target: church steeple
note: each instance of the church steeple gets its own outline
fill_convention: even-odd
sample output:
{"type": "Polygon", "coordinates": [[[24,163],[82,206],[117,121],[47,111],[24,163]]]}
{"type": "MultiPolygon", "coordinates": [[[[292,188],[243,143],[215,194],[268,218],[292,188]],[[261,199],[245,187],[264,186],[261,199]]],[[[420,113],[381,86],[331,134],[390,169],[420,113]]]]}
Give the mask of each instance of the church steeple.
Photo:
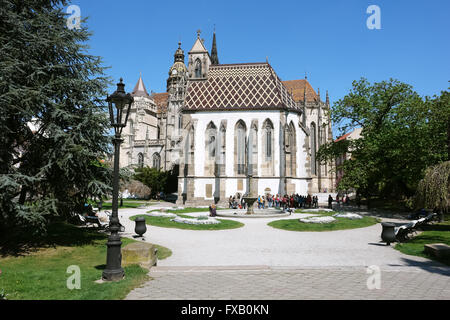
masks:
{"type": "Polygon", "coordinates": [[[217,51],[216,40],[216,36],[215,29],[213,35],[213,40],[211,52],[211,63],[212,65],[216,65],[219,64],[218,54],[217,51]]]}
{"type": "Polygon", "coordinates": [[[142,75],[140,72],[140,76],[132,92],[132,95],[135,96],[145,97],[149,97],[149,95],[146,89],[142,79],[142,75]]]}
{"type": "Polygon", "coordinates": [[[181,41],[179,41],[178,44],[179,46],[174,55],[174,62],[183,62],[184,64],[184,52],[181,48],[181,41]]]}

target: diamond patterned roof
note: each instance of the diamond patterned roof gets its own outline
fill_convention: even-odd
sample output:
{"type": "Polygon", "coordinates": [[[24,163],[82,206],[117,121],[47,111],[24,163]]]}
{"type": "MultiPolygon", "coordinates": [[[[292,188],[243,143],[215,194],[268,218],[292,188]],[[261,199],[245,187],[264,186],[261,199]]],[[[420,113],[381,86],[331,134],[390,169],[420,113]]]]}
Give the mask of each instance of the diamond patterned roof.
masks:
{"type": "Polygon", "coordinates": [[[301,111],[299,107],[272,68],[268,63],[247,63],[245,64],[211,65],[209,71],[207,80],[199,81],[190,81],[188,85],[184,108],[186,110],[223,109],[282,109],[287,108],[301,111]]]}

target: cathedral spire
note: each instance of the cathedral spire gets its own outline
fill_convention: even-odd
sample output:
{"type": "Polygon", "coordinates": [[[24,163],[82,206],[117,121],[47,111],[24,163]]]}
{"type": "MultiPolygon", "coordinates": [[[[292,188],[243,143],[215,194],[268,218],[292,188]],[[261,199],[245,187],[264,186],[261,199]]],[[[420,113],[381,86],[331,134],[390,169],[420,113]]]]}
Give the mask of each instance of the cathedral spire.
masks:
{"type": "Polygon", "coordinates": [[[218,53],[217,54],[216,37],[215,29],[214,27],[213,40],[211,52],[211,63],[212,65],[216,65],[219,64],[218,53]]]}
{"type": "Polygon", "coordinates": [[[140,71],[140,76],[132,92],[132,95],[135,96],[140,96],[149,97],[149,95],[145,87],[144,83],[142,79],[142,74],[140,71]]]}
{"type": "Polygon", "coordinates": [[[326,90],[326,105],[329,106],[329,99],[328,90],[326,90]]]}

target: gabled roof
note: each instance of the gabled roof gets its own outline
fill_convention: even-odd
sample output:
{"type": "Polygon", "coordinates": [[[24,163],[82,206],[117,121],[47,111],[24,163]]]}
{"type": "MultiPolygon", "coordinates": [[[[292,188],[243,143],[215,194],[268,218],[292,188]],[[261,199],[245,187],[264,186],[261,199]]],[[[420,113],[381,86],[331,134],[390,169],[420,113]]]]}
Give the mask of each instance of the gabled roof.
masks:
{"type": "Polygon", "coordinates": [[[142,78],[141,74],[134,88],[131,95],[133,96],[144,97],[149,97],[149,95],[146,89],[142,79],[142,78]]]}
{"type": "Polygon", "coordinates": [[[192,48],[189,53],[200,52],[208,52],[208,51],[205,47],[203,43],[199,37],[198,36],[192,48]]]}
{"type": "Polygon", "coordinates": [[[203,81],[191,81],[188,85],[184,109],[187,110],[222,109],[230,110],[237,109],[290,109],[301,110],[272,68],[268,63],[246,63],[238,64],[211,65],[208,74],[208,79],[203,81]]]}
{"type": "Polygon", "coordinates": [[[294,100],[298,102],[302,102],[304,101],[304,97],[305,91],[306,89],[306,98],[307,102],[311,102],[315,101],[319,98],[318,97],[316,93],[312,87],[306,79],[301,79],[297,80],[293,80],[283,81],[283,83],[289,91],[290,93],[292,89],[292,91],[293,97],[294,95],[294,100]]]}

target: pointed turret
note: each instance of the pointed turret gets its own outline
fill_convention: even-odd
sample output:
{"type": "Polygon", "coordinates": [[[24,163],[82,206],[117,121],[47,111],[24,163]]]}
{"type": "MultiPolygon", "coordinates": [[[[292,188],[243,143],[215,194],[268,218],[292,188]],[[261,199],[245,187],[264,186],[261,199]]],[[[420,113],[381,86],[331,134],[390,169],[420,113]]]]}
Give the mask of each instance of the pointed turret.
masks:
{"type": "Polygon", "coordinates": [[[214,65],[218,65],[219,63],[218,55],[217,51],[216,40],[216,36],[215,29],[213,35],[213,40],[211,52],[211,64],[214,65]]]}
{"type": "Polygon", "coordinates": [[[149,95],[145,87],[144,83],[142,79],[142,75],[140,72],[140,76],[137,83],[134,88],[132,92],[132,96],[143,97],[149,97],[149,95]]]}
{"type": "Polygon", "coordinates": [[[207,76],[211,62],[210,54],[206,48],[200,38],[200,29],[197,32],[197,38],[192,48],[188,53],[189,57],[188,62],[188,73],[190,79],[198,79],[202,80],[207,78],[207,76]]]}
{"type": "Polygon", "coordinates": [[[326,90],[326,105],[329,106],[329,99],[328,90],[326,90]]]}

